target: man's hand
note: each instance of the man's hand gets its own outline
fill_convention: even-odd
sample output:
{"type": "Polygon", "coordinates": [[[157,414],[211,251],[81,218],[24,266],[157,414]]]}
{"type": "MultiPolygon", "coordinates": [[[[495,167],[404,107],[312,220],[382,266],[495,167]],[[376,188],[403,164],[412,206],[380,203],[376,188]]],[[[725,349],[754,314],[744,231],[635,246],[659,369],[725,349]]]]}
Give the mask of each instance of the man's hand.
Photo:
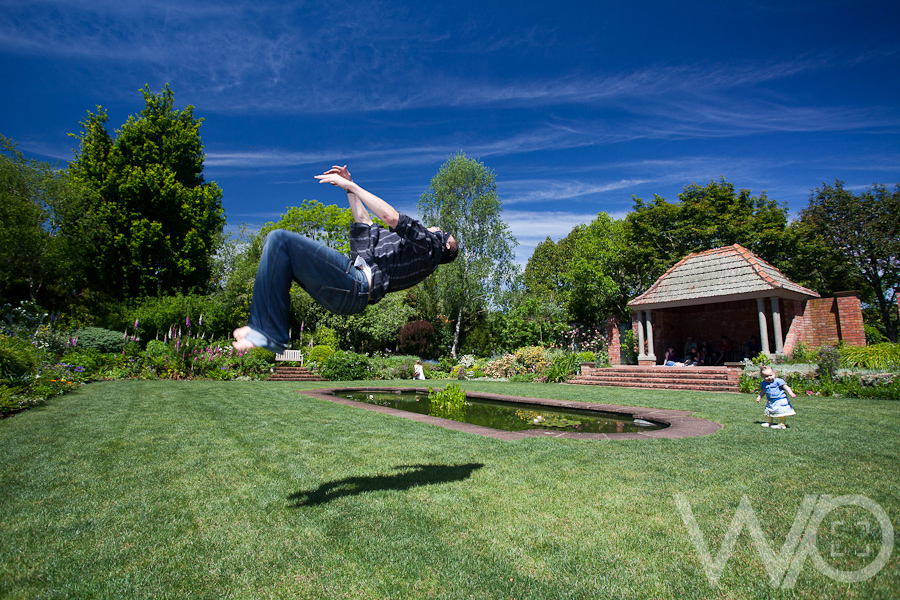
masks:
{"type": "Polygon", "coordinates": [[[319,183],[330,183],[347,191],[353,184],[349,177],[349,172],[347,172],[347,177],[340,174],[334,170],[334,168],[323,174],[314,177],[319,180],[319,183]]]}
{"type": "Polygon", "coordinates": [[[325,174],[336,174],[348,180],[349,181],[353,181],[350,173],[348,170],[346,165],[340,166],[334,165],[332,168],[325,172],[325,174]]]}

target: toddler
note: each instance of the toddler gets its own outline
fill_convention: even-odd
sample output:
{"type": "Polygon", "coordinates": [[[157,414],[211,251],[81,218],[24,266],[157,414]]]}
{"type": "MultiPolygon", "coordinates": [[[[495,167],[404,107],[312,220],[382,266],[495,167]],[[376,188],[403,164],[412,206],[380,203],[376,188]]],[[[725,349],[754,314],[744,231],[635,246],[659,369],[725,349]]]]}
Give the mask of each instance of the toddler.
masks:
{"type": "Polygon", "coordinates": [[[783,379],[777,378],[774,369],[770,366],[762,366],[760,372],[762,377],[761,390],[756,399],[758,404],[764,395],[767,399],[765,411],[768,420],[760,425],[764,427],[770,427],[774,429],[786,429],[785,418],[796,414],[787,397],[795,398],[796,395],[783,379]],[[772,423],[775,416],[780,420],[777,425],[772,423]]]}

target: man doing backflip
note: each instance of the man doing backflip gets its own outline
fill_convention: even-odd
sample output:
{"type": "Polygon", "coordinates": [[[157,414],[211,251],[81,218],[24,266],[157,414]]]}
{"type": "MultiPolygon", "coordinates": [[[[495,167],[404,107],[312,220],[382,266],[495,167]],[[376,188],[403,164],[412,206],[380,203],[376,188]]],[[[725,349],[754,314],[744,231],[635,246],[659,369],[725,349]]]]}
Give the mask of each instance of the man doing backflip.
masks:
{"type": "Polygon", "coordinates": [[[376,303],[388,293],[412,287],[428,277],[441,264],[453,261],[458,253],[458,242],[454,237],[436,227],[426,228],[422,223],[396,211],[391,205],[353,182],[346,166],[334,166],[323,174],[316,176],[320,183],[329,183],[346,191],[354,221],[350,230],[351,258],[319,242],[286,230],[274,230],[267,235],[255,281],[248,325],[235,330],[232,345],[239,350],[261,347],[279,354],[288,346],[289,294],[291,282],[296,281],[317,302],[332,313],[346,315],[362,312],[370,304],[376,303]],[[388,226],[388,230],[374,224],[369,209],[388,226]]]}

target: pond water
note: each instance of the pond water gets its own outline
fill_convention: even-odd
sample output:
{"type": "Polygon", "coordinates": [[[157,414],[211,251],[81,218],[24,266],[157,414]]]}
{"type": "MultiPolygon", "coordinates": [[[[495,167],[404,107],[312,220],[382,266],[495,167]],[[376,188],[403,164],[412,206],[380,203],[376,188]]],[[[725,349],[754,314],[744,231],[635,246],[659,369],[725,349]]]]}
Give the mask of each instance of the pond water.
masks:
{"type": "Polygon", "coordinates": [[[583,433],[623,433],[661,429],[667,425],[636,419],[627,414],[562,408],[522,403],[489,400],[467,397],[465,406],[458,410],[445,411],[433,410],[429,401],[427,392],[407,391],[394,391],[346,390],[333,393],[338,397],[425,415],[429,415],[510,432],[538,429],[583,433]]]}

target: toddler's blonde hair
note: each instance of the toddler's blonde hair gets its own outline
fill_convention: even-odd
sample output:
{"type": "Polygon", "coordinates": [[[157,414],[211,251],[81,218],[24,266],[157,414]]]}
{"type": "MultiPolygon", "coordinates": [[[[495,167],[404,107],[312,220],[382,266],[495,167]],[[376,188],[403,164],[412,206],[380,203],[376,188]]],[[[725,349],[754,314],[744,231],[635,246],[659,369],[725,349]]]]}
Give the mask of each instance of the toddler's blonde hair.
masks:
{"type": "Polygon", "coordinates": [[[764,377],[766,377],[770,375],[774,375],[775,373],[774,369],[771,366],[767,365],[763,365],[760,369],[760,374],[764,377]]]}

